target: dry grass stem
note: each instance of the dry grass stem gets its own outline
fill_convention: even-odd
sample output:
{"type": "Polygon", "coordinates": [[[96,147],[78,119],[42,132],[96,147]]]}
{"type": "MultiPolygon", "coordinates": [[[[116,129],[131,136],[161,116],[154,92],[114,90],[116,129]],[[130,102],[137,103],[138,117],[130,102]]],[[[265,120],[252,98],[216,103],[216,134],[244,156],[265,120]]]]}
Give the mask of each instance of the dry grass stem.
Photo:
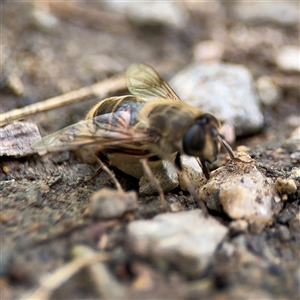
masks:
{"type": "Polygon", "coordinates": [[[77,258],[61,267],[53,273],[42,276],[40,280],[40,287],[35,290],[36,291],[31,291],[22,296],[21,299],[44,299],[42,300],[50,299],[52,293],[60,287],[68,280],[79,271],[83,268],[100,260],[105,260],[109,258],[108,254],[100,253],[93,253],[93,255],[77,257],[77,258]]]}
{"type": "Polygon", "coordinates": [[[38,113],[47,111],[56,108],[78,102],[84,99],[89,99],[93,97],[105,98],[110,94],[126,89],[126,87],[124,75],[118,75],[105,80],[86,87],[81,88],[77,90],[71,91],[64,94],[41,101],[37,103],[32,104],[19,109],[16,109],[0,114],[0,125],[4,125],[11,121],[25,118],[38,113]]]}

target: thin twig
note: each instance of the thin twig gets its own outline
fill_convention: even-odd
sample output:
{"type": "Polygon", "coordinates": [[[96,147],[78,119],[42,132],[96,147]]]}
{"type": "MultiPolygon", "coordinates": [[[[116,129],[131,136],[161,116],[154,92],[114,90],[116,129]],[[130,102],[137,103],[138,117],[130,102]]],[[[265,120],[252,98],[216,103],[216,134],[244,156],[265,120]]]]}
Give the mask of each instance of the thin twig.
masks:
{"type": "Polygon", "coordinates": [[[115,93],[124,90],[126,86],[124,74],[115,76],[105,80],[83,88],[76,90],[68,92],[64,94],[41,101],[37,103],[32,104],[19,109],[16,109],[0,114],[0,125],[2,126],[6,124],[11,121],[21,119],[38,113],[47,111],[56,108],[70,104],[78,102],[84,99],[89,99],[96,96],[97,97],[103,98],[107,97],[111,93],[115,93]]]}
{"type": "Polygon", "coordinates": [[[98,261],[105,260],[109,259],[109,255],[105,253],[94,253],[93,255],[87,256],[82,256],[77,258],[57,269],[57,270],[50,274],[43,275],[40,279],[40,283],[38,288],[32,291],[29,291],[20,298],[25,300],[32,299],[49,299],[54,291],[60,287],[69,279],[75,274],[83,268],[90,264],[94,264],[98,261]]]}
{"type": "Polygon", "coordinates": [[[97,30],[104,30],[107,32],[118,33],[118,34],[130,32],[130,23],[126,17],[120,13],[110,12],[101,9],[100,10],[98,6],[84,5],[77,3],[67,2],[59,1],[61,2],[48,1],[49,7],[54,15],[65,21],[73,23],[79,26],[93,28],[97,30]]]}

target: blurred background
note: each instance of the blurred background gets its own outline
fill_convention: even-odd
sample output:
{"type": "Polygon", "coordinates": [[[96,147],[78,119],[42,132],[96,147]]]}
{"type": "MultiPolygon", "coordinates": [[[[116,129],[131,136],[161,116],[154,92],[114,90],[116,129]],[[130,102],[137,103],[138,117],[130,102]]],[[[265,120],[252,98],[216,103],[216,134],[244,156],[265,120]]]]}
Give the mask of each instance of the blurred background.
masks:
{"type": "MultiPolygon", "coordinates": [[[[228,64],[242,65],[253,75],[255,88],[259,93],[260,109],[264,115],[264,124],[271,124],[270,120],[280,119],[283,129],[292,130],[297,122],[297,105],[299,94],[299,3],[292,1],[268,2],[263,1],[249,2],[244,1],[226,2],[222,1],[204,2],[133,2],[95,1],[91,2],[71,1],[58,2],[48,1],[13,2],[3,1],[1,4],[2,14],[1,47],[1,65],[2,71],[1,88],[2,96],[0,112],[7,111],[89,85],[123,71],[132,63],[141,62],[150,64],[167,80],[189,65],[201,65],[224,62],[228,64]]],[[[66,107],[37,116],[33,120],[39,123],[43,133],[48,133],[79,120],[98,99],[66,107]],[[58,114],[64,117],[57,120],[58,114]]],[[[179,93],[185,86],[185,77],[172,87],[179,93]]],[[[257,129],[248,133],[258,132],[264,125],[260,119],[257,129]]],[[[218,106],[227,105],[221,102],[218,106]]]]}

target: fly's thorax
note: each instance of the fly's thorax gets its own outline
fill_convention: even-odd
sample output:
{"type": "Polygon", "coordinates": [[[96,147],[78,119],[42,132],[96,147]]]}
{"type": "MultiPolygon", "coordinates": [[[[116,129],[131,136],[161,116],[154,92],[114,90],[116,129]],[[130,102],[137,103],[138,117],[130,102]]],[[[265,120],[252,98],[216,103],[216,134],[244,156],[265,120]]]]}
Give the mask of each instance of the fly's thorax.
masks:
{"type": "Polygon", "coordinates": [[[186,131],[184,135],[182,140],[183,150],[185,154],[192,156],[199,157],[202,161],[212,162],[216,160],[216,157],[220,150],[221,145],[219,139],[220,122],[211,114],[206,113],[198,116],[186,131]]]}
{"type": "Polygon", "coordinates": [[[160,157],[165,158],[171,154],[177,152],[182,153],[182,138],[185,132],[192,122],[199,111],[192,107],[182,102],[178,102],[163,100],[164,101],[151,103],[147,104],[141,111],[140,117],[141,123],[146,123],[149,131],[157,133],[160,137],[157,143],[151,145],[151,151],[159,155],[160,157]]]}

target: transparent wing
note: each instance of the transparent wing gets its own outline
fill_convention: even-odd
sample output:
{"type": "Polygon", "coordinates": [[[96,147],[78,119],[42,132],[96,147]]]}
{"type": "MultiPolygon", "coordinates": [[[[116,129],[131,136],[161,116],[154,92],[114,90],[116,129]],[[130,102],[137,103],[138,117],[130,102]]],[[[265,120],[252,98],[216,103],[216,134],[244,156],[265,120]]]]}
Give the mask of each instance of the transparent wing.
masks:
{"type": "Polygon", "coordinates": [[[153,68],[147,65],[143,64],[133,64],[129,66],[126,72],[126,83],[129,90],[133,95],[138,96],[144,98],[161,98],[170,99],[178,101],[181,101],[177,94],[173,90],[160,76],[153,68]]]}
{"type": "Polygon", "coordinates": [[[134,143],[140,143],[140,144],[152,142],[155,138],[152,133],[151,136],[146,129],[136,129],[135,127],[129,126],[130,122],[130,117],[129,113],[125,111],[110,113],[98,116],[92,119],[79,122],[47,136],[31,145],[32,148],[38,150],[58,151],[69,150],[73,150],[93,145],[99,145],[99,149],[108,147],[134,143]]]}

